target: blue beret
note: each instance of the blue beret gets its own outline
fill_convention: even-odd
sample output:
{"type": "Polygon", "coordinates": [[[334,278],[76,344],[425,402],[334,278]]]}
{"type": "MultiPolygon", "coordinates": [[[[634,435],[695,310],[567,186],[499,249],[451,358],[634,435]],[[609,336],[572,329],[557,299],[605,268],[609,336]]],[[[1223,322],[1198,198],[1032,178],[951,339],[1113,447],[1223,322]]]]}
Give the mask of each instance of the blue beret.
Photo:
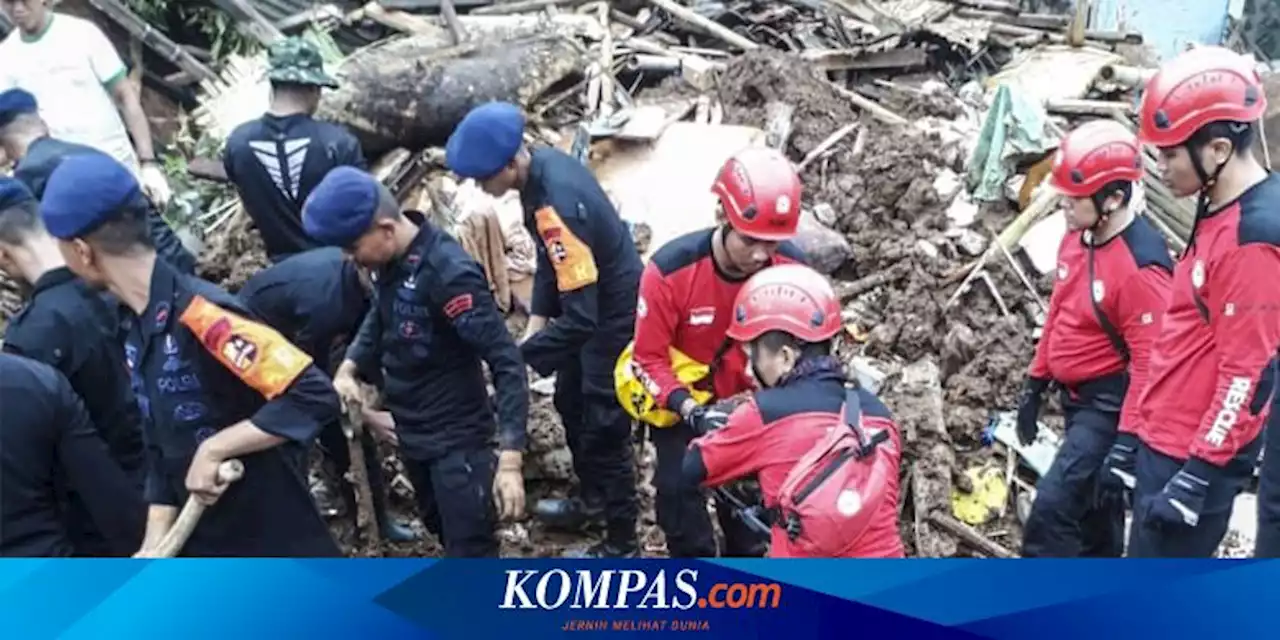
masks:
{"type": "Polygon", "coordinates": [[[20,115],[38,112],[38,105],[34,95],[22,89],[15,88],[0,92],[0,127],[6,126],[20,115]]]}
{"type": "Polygon", "coordinates": [[[380,198],[380,183],[368,173],[350,166],[341,166],[330,170],[306,199],[302,213],[304,229],[310,237],[323,244],[331,246],[348,247],[368,231],[378,207],[380,198]]]}
{"type": "Polygon", "coordinates": [[[53,237],[65,240],[85,235],[106,221],[118,215],[124,207],[142,198],[139,184],[130,170],[112,157],[102,153],[87,153],[70,156],[63,160],[48,178],[40,207],[40,213],[46,228],[53,237]]]}
{"type": "Polygon", "coordinates": [[[525,120],[519,108],[513,104],[502,102],[490,102],[472,109],[457,126],[447,142],[446,151],[446,162],[449,169],[462,178],[485,179],[496,174],[511,161],[522,145],[525,120]]]}
{"type": "Polygon", "coordinates": [[[25,184],[19,180],[11,178],[0,178],[0,212],[25,203],[35,201],[34,195],[25,184]]]}

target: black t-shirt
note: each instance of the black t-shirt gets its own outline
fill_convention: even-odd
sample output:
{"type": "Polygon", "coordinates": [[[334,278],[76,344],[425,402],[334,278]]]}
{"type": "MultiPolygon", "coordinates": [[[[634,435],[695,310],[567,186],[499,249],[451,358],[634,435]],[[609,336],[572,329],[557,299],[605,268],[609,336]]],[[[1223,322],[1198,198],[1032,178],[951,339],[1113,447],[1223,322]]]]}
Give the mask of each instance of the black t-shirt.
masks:
{"type": "Polygon", "coordinates": [[[353,135],[341,126],[316,120],[305,114],[282,116],[267,114],[260,118],[240,125],[228,139],[223,161],[227,176],[236,187],[248,213],[261,234],[269,257],[274,262],[321,245],[307,236],[301,223],[301,209],[308,195],[330,170],[339,166],[354,166],[364,169],[366,165],[359,143],[353,135]]]}

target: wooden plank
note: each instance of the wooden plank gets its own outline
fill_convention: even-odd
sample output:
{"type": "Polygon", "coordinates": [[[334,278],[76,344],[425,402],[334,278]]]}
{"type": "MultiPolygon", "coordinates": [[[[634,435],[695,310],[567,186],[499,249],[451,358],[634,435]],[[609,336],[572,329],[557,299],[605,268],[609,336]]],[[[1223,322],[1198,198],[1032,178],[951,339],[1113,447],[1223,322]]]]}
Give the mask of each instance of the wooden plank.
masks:
{"type": "Polygon", "coordinates": [[[853,49],[829,50],[806,50],[801,54],[803,58],[813,63],[816,67],[825,71],[850,70],[864,71],[873,70],[907,70],[921,68],[928,65],[928,55],[924,49],[914,48],[904,48],[870,53],[853,49]]]}

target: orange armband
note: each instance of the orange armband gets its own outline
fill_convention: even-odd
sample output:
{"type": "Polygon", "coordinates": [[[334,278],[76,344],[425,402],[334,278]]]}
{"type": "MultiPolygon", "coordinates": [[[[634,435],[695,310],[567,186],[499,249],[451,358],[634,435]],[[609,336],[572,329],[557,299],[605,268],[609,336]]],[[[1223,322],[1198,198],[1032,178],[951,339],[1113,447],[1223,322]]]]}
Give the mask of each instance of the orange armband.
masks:
{"type": "Polygon", "coordinates": [[[194,333],[206,350],[238,378],[270,400],[282,395],[313,360],[271,327],[245,318],[211,303],[197,295],[181,316],[180,322],[194,333]]]}

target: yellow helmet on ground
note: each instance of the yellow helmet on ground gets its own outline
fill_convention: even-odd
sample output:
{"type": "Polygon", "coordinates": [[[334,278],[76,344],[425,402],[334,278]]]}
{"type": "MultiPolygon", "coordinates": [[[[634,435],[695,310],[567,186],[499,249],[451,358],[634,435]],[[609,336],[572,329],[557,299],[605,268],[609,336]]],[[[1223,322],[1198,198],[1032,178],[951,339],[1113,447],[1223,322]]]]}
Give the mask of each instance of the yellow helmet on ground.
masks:
{"type": "MultiPolygon", "coordinates": [[[[647,424],[659,427],[671,427],[681,420],[678,414],[658,405],[655,399],[656,385],[633,361],[634,341],[625,348],[619,357],[614,371],[616,395],[623,409],[634,418],[647,424]]],[[[677,380],[689,388],[695,401],[703,405],[712,399],[713,392],[693,388],[695,383],[707,377],[710,373],[709,365],[698,362],[675,348],[668,348],[671,364],[677,380]]]]}

